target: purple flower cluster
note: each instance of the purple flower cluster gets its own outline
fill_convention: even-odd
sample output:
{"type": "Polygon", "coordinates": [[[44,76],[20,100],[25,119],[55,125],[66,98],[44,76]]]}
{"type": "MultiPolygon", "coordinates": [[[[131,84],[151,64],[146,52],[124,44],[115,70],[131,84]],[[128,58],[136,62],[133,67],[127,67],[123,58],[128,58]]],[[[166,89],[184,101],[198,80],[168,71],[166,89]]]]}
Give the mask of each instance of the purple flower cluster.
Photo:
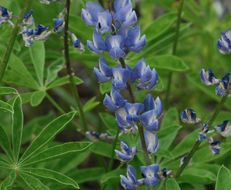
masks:
{"type": "MultiPolygon", "coordinates": [[[[93,2],[87,2],[86,7],[82,11],[82,17],[86,24],[95,28],[92,41],[87,41],[87,45],[90,50],[96,54],[100,54],[104,52],[108,52],[111,58],[118,60],[121,64],[114,67],[110,67],[106,60],[100,57],[98,67],[93,68],[99,83],[103,83],[111,81],[112,85],[110,93],[105,95],[103,103],[107,109],[115,115],[118,127],[123,134],[138,134],[138,128],[142,128],[144,135],[144,140],[146,145],[148,156],[156,153],[159,147],[159,143],[157,133],[160,127],[160,120],[163,110],[162,102],[159,97],[155,98],[150,94],[146,95],[143,102],[137,102],[131,97],[131,102],[124,98],[123,93],[125,90],[132,91],[134,85],[136,90],[152,90],[158,85],[158,75],[155,69],[150,68],[150,66],[146,64],[144,59],[142,59],[133,67],[126,65],[124,59],[130,51],[138,52],[142,50],[146,43],[145,35],[141,37],[140,27],[136,26],[137,20],[136,12],[133,9],[131,0],[115,0],[110,9],[111,10],[107,10],[97,3],[93,2]]],[[[137,188],[141,185],[145,185],[148,187],[152,187],[156,186],[159,180],[159,166],[155,164],[140,167],[143,176],[143,178],[138,180],[136,176],[136,170],[130,165],[128,165],[127,172],[127,176],[121,176],[121,185],[127,190],[132,190],[137,188]]],[[[118,159],[122,162],[127,162],[132,161],[134,157],[139,151],[136,146],[130,146],[126,141],[121,141],[120,146],[120,150],[115,150],[115,153],[118,159]]]]}
{"type": "Polygon", "coordinates": [[[93,36],[93,41],[88,41],[87,44],[89,49],[94,53],[99,54],[105,52],[109,52],[109,54],[113,59],[117,59],[124,58],[130,50],[131,51],[138,52],[142,50],[146,43],[146,39],[145,35],[141,37],[140,27],[134,25],[137,23],[137,17],[136,13],[133,9],[132,4],[130,0],[115,0],[111,10],[105,10],[102,6],[97,3],[93,2],[87,2],[85,9],[82,9],[82,17],[86,24],[90,26],[94,26],[95,30],[93,36]]]}
{"type": "Polygon", "coordinates": [[[202,69],[200,74],[201,80],[205,85],[216,85],[216,89],[215,91],[218,96],[226,96],[228,92],[230,84],[230,73],[226,73],[222,78],[223,79],[217,79],[213,71],[210,68],[207,72],[205,69],[202,69]]]}

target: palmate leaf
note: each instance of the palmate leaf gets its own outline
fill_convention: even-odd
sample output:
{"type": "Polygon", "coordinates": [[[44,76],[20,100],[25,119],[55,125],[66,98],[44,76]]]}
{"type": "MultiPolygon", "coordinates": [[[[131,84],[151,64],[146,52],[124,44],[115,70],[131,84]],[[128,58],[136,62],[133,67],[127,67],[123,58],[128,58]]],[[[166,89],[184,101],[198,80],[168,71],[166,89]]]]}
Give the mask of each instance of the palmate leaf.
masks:
{"type": "Polygon", "coordinates": [[[42,148],[52,140],[54,136],[62,130],[63,130],[66,125],[73,119],[76,114],[76,112],[72,112],[62,115],[49,123],[39,134],[31,144],[26,150],[22,156],[20,160],[22,162],[29,158],[33,156],[33,154],[40,150],[42,148]]]}
{"type": "Polygon", "coordinates": [[[44,184],[37,178],[31,175],[29,175],[26,173],[22,173],[24,172],[20,173],[20,176],[25,183],[29,189],[34,190],[49,190],[50,188],[44,184]]]}
{"type": "Polygon", "coordinates": [[[23,164],[25,166],[33,164],[47,161],[52,159],[53,160],[61,157],[71,153],[77,152],[81,152],[89,148],[92,144],[91,142],[70,142],[66,143],[58,145],[48,148],[45,150],[40,152],[29,159],[23,164]]]}
{"type": "Polygon", "coordinates": [[[166,183],[166,190],[181,190],[178,184],[175,179],[171,178],[167,180],[166,183]]]}
{"type": "Polygon", "coordinates": [[[20,96],[16,96],[15,100],[14,98],[13,106],[14,112],[12,116],[12,141],[13,153],[16,160],[18,159],[19,154],[21,145],[23,129],[23,116],[22,105],[22,101],[20,96]]]}
{"type": "Polygon", "coordinates": [[[226,166],[221,166],[221,167],[218,173],[216,181],[216,185],[215,190],[230,190],[231,184],[231,175],[230,170],[225,167],[226,166]]]}
{"type": "Polygon", "coordinates": [[[30,55],[32,62],[33,65],[36,73],[37,78],[39,82],[40,86],[43,86],[44,80],[44,73],[45,57],[45,51],[44,42],[37,41],[39,42],[35,42],[29,49],[30,55]]]}
{"type": "Polygon", "coordinates": [[[68,185],[79,189],[79,187],[78,183],[71,178],[63,174],[56,171],[42,168],[23,168],[23,172],[29,174],[27,175],[32,175],[34,176],[53,180],[59,183],[64,185],[68,185]]]}

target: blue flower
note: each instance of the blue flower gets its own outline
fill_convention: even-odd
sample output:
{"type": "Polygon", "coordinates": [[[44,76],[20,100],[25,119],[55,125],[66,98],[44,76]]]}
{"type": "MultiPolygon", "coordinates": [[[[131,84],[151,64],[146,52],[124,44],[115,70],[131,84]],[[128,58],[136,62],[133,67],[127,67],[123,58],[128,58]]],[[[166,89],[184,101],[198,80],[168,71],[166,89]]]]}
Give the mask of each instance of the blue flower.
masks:
{"type": "Polygon", "coordinates": [[[87,25],[92,26],[96,26],[96,25],[98,21],[98,15],[99,13],[104,11],[104,10],[98,3],[92,2],[87,2],[86,4],[86,8],[84,9],[82,9],[82,13],[81,14],[84,21],[87,25]]]}
{"type": "Polygon", "coordinates": [[[34,31],[35,30],[31,29],[24,28],[22,32],[21,32],[23,39],[24,42],[26,47],[29,47],[33,44],[34,40],[34,31]]]}
{"type": "Polygon", "coordinates": [[[140,27],[137,26],[133,28],[128,31],[126,41],[126,46],[127,46],[129,50],[137,52],[141,51],[146,44],[146,37],[145,35],[140,38],[140,27]]]}
{"type": "Polygon", "coordinates": [[[211,150],[214,155],[215,153],[215,155],[220,153],[220,149],[221,147],[220,146],[221,142],[217,140],[215,140],[212,138],[211,137],[208,141],[210,146],[210,150],[211,150]]]}
{"type": "Polygon", "coordinates": [[[231,52],[231,29],[226,30],[228,31],[222,33],[220,39],[218,40],[217,47],[219,49],[220,53],[225,54],[227,54],[231,52]]]}
{"type": "Polygon", "coordinates": [[[33,11],[31,10],[25,14],[23,20],[23,25],[26,26],[30,26],[34,25],[33,11]]]}
{"type": "Polygon", "coordinates": [[[200,75],[202,82],[207,85],[214,85],[219,83],[219,79],[216,78],[212,70],[210,68],[207,72],[205,69],[202,69],[200,75]]]}
{"type": "Polygon", "coordinates": [[[113,74],[112,75],[112,70],[108,65],[105,59],[101,58],[99,61],[99,69],[95,67],[94,68],[94,72],[97,78],[100,83],[106,82],[111,79],[113,74]]]}
{"type": "Polygon", "coordinates": [[[131,26],[135,24],[137,21],[137,17],[136,13],[133,9],[132,4],[130,0],[115,0],[114,4],[114,8],[115,12],[114,15],[115,25],[118,30],[122,28],[126,28],[131,26]]]}
{"type": "Polygon", "coordinates": [[[146,130],[151,131],[158,131],[159,129],[159,125],[160,125],[157,115],[156,111],[154,109],[143,113],[140,118],[142,125],[146,130]]]}
{"type": "Polygon", "coordinates": [[[198,140],[201,142],[205,140],[206,140],[207,136],[207,135],[209,128],[208,124],[204,124],[202,128],[202,130],[199,134],[198,136],[198,140]]]}
{"type": "Polygon", "coordinates": [[[144,111],[156,110],[155,111],[158,117],[160,117],[163,111],[163,106],[161,101],[159,97],[158,96],[155,100],[151,94],[147,94],[145,97],[144,104],[144,111]]]}
{"type": "Polygon", "coordinates": [[[111,35],[113,36],[108,36],[106,40],[106,46],[109,53],[112,58],[115,59],[123,58],[126,55],[124,50],[125,48],[124,38],[120,35],[111,35]]]}
{"type": "Polygon", "coordinates": [[[181,121],[184,123],[192,124],[196,124],[196,123],[200,122],[200,120],[197,116],[195,111],[193,109],[189,108],[187,109],[185,109],[181,114],[181,121]]]}
{"type": "Polygon", "coordinates": [[[129,146],[126,142],[122,141],[121,141],[120,145],[121,151],[115,150],[115,152],[117,156],[119,159],[120,160],[123,162],[127,162],[132,160],[137,152],[137,151],[136,147],[129,147],[129,146]]]}
{"type": "Polygon", "coordinates": [[[88,40],[87,43],[88,48],[95,53],[98,54],[102,53],[107,50],[107,48],[105,42],[100,34],[96,31],[94,31],[93,38],[93,42],[88,40]]]}
{"type": "Polygon", "coordinates": [[[62,32],[64,28],[65,25],[64,16],[63,12],[61,12],[58,17],[59,18],[54,19],[54,32],[58,32],[56,33],[61,32],[62,32]]]}
{"type": "Polygon", "coordinates": [[[225,75],[220,81],[217,87],[216,88],[216,94],[219,96],[223,96],[227,95],[227,92],[229,87],[230,77],[230,73],[226,73],[225,75]]]}
{"type": "Polygon", "coordinates": [[[81,42],[79,38],[78,39],[74,33],[71,33],[71,37],[73,45],[73,46],[81,51],[84,51],[84,46],[81,42]]]}
{"type": "Polygon", "coordinates": [[[140,184],[138,180],[137,179],[136,175],[136,171],[134,167],[130,165],[128,165],[127,170],[127,176],[120,175],[121,180],[120,180],[122,187],[126,190],[136,190],[139,186],[140,184]]]}
{"type": "Polygon", "coordinates": [[[149,130],[144,130],[145,143],[146,143],[147,150],[149,154],[156,153],[158,151],[159,147],[159,141],[156,133],[148,131],[149,130]]]}
{"type": "Polygon", "coordinates": [[[155,164],[147,166],[141,166],[141,171],[144,178],[143,183],[144,181],[144,184],[148,187],[154,187],[158,184],[159,180],[158,172],[159,170],[159,165],[155,164]]]}
{"type": "Polygon", "coordinates": [[[151,70],[149,66],[147,66],[144,60],[145,59],[141,59],[137,64],[133,70],[134,71],[132,72],[137,74],[133,74],[133,81],[136,78],[139,82],[137,87],[139,88],[137,89],[143,89],[150,90],[157,86],[158,79],[158,75],[155,69],[151,70]]]}
{"type": "Polygon", "coordinates": [[[126,87],[126,83],[127,83],[130,77],[130,73],[128,69],[125,69],[121,67],[117,67],[112,69],[113,78],[112,83],[114,89],[119,90],[124,89],[126,87]]]}
{"type": "Polygon", "coordinates": [[[231,125],[230,120],[226,120],[221,124],[217,125],[216,130],[218,133],[224,137],[227,137],[231,135],[231,125]]]}
{"type": "Polygon", "coordinates": [[[126,102],[126,101],[121,94],[117,91],[113,89],[112,89],[110,93],[110,97],[107,93],[105,96],[105,97],[103,101],[103,105],[104,104],[106,108],[112,112],[114,112],[120,108],[125,106],[126,102]]]}
{"type": "Polygon", "coordinates": [[[118,109],[115,113],[116,118],[119,129],[123,131],[123,132],[128,134],[132,134],[136,133],[136,132],[138,128],[136,124],[134,123],[131,124],[131,123],[127,121],[127,118],[128,114],[125,108],[122,108],[118,109]]]}
{"type": "Polygon", "coordinates": [[[52,32],[48,30],[48,27],[42,25],[38,25],[36,29],[34,31],[34,39],[36,40],[40,40],[44,41],[42,40],[47,40],[51,33],[52,32]]]}
{"type": "Polygon", "coordinates": [[[111,32],[112,24],[112,16],[110,12],[108,11],[105,11],[98,13],[96,28],[96,31],[103,34],[103,33],[110,32],[111,32]]]}
{"type": "Polygon", "coordinates": [[[141,103],[126,103],[125,108],[127,112],[128,116],[127,114],[127,121],[132,124],[138,122],[140,118],[140,115],[144,108],[144,105],[141,103]]]}
{"type": "Polygon", "coordinates": [[[8,9],[4,7],[0,6],[0,25],[6,22],[9,22],[11,24],[10,20],[12,17],[12,12],[8,11],[8,9]]]}

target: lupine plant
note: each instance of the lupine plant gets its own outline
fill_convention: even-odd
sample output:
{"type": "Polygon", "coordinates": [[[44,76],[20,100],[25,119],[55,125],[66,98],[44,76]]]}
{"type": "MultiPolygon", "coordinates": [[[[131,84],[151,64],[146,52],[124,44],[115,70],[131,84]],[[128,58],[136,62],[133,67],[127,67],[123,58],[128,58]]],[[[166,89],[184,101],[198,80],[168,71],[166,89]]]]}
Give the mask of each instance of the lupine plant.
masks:
{"type": "Polygon", "coordinates": [[[0,190],[7,190],[47,190],[92,189],[113,190],[117,189],[134,190],[195,190],[231,190],[231,164],[230,160],[231,150],[231,82],[230,75],[231,33],[228,6],[219,1],[168,0],[83,0],[38,0],[12,1],[0,0],[0,138],[0,190]]]}

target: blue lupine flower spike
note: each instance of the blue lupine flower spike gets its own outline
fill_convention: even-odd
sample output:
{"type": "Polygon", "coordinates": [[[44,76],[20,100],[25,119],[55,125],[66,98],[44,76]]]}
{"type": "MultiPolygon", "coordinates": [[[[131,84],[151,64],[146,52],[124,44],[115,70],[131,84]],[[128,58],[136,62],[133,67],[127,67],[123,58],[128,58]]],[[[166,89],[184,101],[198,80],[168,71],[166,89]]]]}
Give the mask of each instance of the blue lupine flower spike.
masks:
{"type": "Polygon", "coordinates": [[[48,30],[48,27],[42,25],[38,25],[36,29],[34,31],[34,38],[35,40],[46,41],[50,35],[51,33],[52,32],[48,30]]]}
{"type": "Polygon", "coordinates": [[[205,69],[202,69],[200,74],[201,80],[204,84],[209,85],[213,85],[218,84],[220,80],[215,77],[214,73],[210,68],[207,72],[205,69]]]}
{"type": "Polygon", "coordinates": [[[219,96],[226,96],[227,94],[228,88],[229,90],[230,77],[230,73],[226,73],[225,75],[220,81],[217,87],[216,88],[216,94],[219,96]]]}
{"type": "Polygon", "coordinates": [[[84,51],[85,49],[84,50],[84,45],[82,43],[78,37],[77,39],[77,36],[73,33],[71,33],[71,39],[74,47],[80,51],[84,51]]]}
{"type": "Polygon", "coordinates": [[[220,53],[224,54],[228,54],[231,53],[231,29],[226,30],[228,31],[222,33],[220,38],[217,43],[217,48],[219,49],[220,53]]]}
{"type": "Polygon", "coordinates": [[[214,155],[215,153],[215,155],[220,153],[220,149],[221,147],[220,146],[221,142],[217,140],[215,140],[212,138],[211,137],[208,141],[210,146],[210,150],[211,150],[214,155]]]}
{"type": "Polygon", "coordinates": [[[136,190],[140,185],[140,183],[138,179],[137,181],[136,171],[134,167],[130,165],[128,165],[127,170],[127,176],[120,175],[121,180],[120,180],[122,187],[126,190],[136,190]]]}
{"type": "Polygon", "coordinates": [[[181,114],[181,121],[184,123],[191,124],[195,124],[200,122],[201,121],[200,118],[197,117],[196,113],[193,109],[189,108],[187,109],[185,109],[181,114]]]}
{"type": "Polygon", "coordinates": [[[144,178],[143,183],[144,181],[144,185],[146,185],[148,187],[154,187],[158,184],[159,180],[158,171],[159,173],[159,165],[155,164],[147,166],[141,166],[141,171],[144,178]]]}
{"type": "Polygon", "coordinates": [[[127,162],[132,160],[137,152],[137,151],[136,147],[129,147],[129,146],[126,142],[122,141],[121,142],[120,146],[121,150],[122,151],[115,150],[116,155],[120,161],[121,160],[123,162],[127,162]]]}
{"type": "Polygon", "coordinates": [[[13,24],[10,20],[12,17],[12,12],[10,12],[7,8],[0,6],[0,25],[6,22],[10,23],[12,26],[13,24]]]}
{"type": "Polygon", "coordinates": [[[221,124],[217,125],[216,130],[218,133],[224,137],[229,137],[231,134],[231,124],[230,120],[226,120],[221,124]]]}

